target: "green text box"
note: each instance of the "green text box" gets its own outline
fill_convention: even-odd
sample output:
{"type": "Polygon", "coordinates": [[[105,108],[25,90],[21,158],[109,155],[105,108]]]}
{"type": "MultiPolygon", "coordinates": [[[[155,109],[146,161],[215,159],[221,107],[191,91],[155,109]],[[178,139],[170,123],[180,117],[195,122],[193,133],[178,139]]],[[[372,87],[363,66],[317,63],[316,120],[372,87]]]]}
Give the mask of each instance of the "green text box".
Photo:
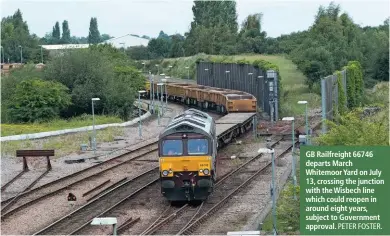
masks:
{"type": "Polygon", "coordinates": [[[325,146],[302,146],[300,152],[300,195],[300,233],[304,235],[333,234],[342,235],[349,234],[369,235],[382,234],[390,235],[390,170],[390,146],[383,147],[325,146]]]}

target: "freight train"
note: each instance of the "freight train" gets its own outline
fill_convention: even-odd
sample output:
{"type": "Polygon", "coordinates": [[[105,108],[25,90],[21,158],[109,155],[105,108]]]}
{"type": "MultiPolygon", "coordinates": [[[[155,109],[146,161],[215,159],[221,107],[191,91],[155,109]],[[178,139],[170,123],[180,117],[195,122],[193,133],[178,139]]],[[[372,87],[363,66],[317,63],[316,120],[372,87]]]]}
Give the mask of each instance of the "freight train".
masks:
{"type": "Polygon", "coordinates": [[[157,99],[168,96],[168,100],[179,102],[191,106],[196,106],[198,109],[191,109],[173,118],[172,120],[159,136],[159,156],[161,191],[162,195],[171,202],[194,201],[203,201],[212,193],[217,177],[217,149],[230,142],[235,138],[253,128],[254,120],[256,115],[257,101],[253,95],[244,92],[198,85],[182,83],[166,83],[162,93],[157,88],[157,82],[152,85],[147,82],[145,98],[153,96],[157,99]],[[226,115],[216,120],[199,109],[213,110],[226,115]]]}
{"type": "Polygon", "coordinates": [[[164,99],[168,94],[168,100],[179,102],[191,106],[195,106],[200,109],[212,110],[222,114],[227,114],[233,112],[256,112],[257,106],[257,101],[255,97],[248,93],[240,91],[227,89],[222,89],[213,87],[184,83],[171,83],[169,82],[165,83],[166,87],[157,85],[158,82],[153,82],[153,87],[148,80],[145,87],[146,93],[142,96],[149,98],[154,94],[155,98],[159,99],[162,95],[164,99]],[[161,94],[161,87],[163,91],[161,94]]]}
{"type": "Polygon", "coordinates": [[[205,200],[212,191],[216,178],[216,165],[217,143],[216,127],[215,120],[206,113],[193,109],[189,109],[182,114],[175,117],[159,136],[159,156],[161,179],[161,192],[170,202],[181,201],[190,201],[205,200]]]}

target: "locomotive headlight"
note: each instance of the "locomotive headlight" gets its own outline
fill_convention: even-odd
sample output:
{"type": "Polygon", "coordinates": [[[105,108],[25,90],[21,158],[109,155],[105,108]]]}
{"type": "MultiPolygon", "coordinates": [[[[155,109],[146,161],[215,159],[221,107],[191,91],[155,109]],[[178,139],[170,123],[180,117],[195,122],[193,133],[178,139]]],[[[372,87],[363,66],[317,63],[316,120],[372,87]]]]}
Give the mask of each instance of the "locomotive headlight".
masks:
{"type": "Polygon", "coordinates": [[[209,174],[209,170],[208,169],[204,169],[203,172],[206,176],[207,175],[209,174]]]}
{"type": "Polygon", "coordinates": [[[169,173],[170,172],[166,170],[165,169],[162,173],[163,176],[167,176],[169,173]]]}
{"type": "Polygon", "coordinates": [[[198,171],[201,173],[204,171],[201,169],[198,171]]]}

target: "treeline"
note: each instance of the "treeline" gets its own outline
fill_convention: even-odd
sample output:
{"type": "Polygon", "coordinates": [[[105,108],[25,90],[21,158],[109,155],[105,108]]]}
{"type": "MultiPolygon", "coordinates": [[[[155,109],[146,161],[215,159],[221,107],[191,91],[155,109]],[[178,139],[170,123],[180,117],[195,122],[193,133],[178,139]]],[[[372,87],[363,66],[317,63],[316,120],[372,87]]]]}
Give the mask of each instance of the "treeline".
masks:
{"type": "Polygon", "coordinates": [[[64,20],[62,23],[62,33],[61,30],[60,25],[58,21],[54,25],[51,33],[48,33],[43,37],[40,40],[41,43],[50,45],[51,44],[89,44],[87,43],[93,44],[100,43],[112,38],[114,38],[107,34],[102,34],[99,33],[97,18],[92,17],[90,21],[89,32],[87,37],[81,37],[71,36],[68,20],[64,20]]]}
{"type": "Polygon", "coordinates": [[[312,25],[308,30],[293,33],[275,38],[268,37],[261,27],[262,13],[249,15],[238,30],[236,7],[235,1],[195,1],[192,9],[194,18],[189,31],[184,36],[160,34],[156,39],[152,39],[147,47],[133,47],[128,50],[128,54],[135,60],[145,60],[189,56],[201,53],[216,55],[231,55],[243,53],[272,54],[287,54],[304,74],[308,78],[307,83],[311,90],[314,86],[318,91],[318,83],[321,77],[329,75],[347,65],[348,61],[359,61],[364,71],[364,78],[366,85],[371,86],[377,81],[384,81],[388,80],[389,63],[388,59],[389,51],[389,19],[385,20],[383,24],[375,27],[362,27],[354,23],[350,16],[346,13],[341,13],[341,6],[331,3],[326,7],[320,7],[312,25]]]}
{"type": "Polygon", "coordinates": [[[313,24],[308,30],[284,36],[278,37],[278,51],[282,53],[288,53],[293,61],[306,76],[308,80],[307,84],[311,87],[319,82],[320,78],[333,73],[333,71],[340,69],[350,61],[359,61],[363,68],[366,85],[370,86],[374,85],[376,81],[388,81],[389,61],[389,19],[385,20],[383,25],[375,27],[361,27],[353,22],[353,21],[347,13],[340,14],[341,8],[337,5],[332,3],[326,8],[321,6],[318,11],[313,24]]]}
{"type": "Polygon", "coordinates": [[[137,91],[144,87],[144,79],[142,74],[134,67],[134,63],[127,58],[122,52],[108,44],[94,45],[86,49],[71,50],[52,58],[41,71],[37,70],[33,64],[27,65],[21,69],[14,70],[8,75],[2,78],[1,94],[2,98],[2,111],[1,115],[2,123],[17,123],[47,121],[56,118],[68,118],[91,113],[91,98],[96,97],[101,98],[95,105],[95,114],[107,114],[119,116],[125,121],[129,118],[137,91]]]}
{"type": "MultiPolygon", "coordinates": [[[[3,57],[5,62],[15,63],[16,62],[24,62],[33,61],[37,63],[41,61],[41,57],[39,43],[39,37],[34,34],[30,34],[28,24],[23,20],[22,13],[18,9],[13,15],[3,18],[1,22],[1,37],[2,55],[1,60],[3,57]]],[[[48,52],[44,52],[46,57],[48,54],[48,52]]]]}
{"type": "MultiPolygon", "coordinates": [[[[56,22],[51,33],[47,33],[44,37],[40,38],[34,34],[30,34],[29,28],[27,22],[23,20],[22,12],[18,9],[12,16],[2,18],[1,25],[1,61],[4,57],[4,62],[14,63],[27,62],[37,63],[41,62],[41,58],[42,58],[40,45],[53,44],[94,44],[102,42],[111,38],[113,38],[107,34],[99,34],[97,19],[91,17],[89,31],[86,37],[81,37],[71,36],[70,26],[67,20],[62,21],[62,32],[59,22],[56,22]]],[[[48,58],[49,51],[45,50],[42,50],[43,58],[48,58]]]]}

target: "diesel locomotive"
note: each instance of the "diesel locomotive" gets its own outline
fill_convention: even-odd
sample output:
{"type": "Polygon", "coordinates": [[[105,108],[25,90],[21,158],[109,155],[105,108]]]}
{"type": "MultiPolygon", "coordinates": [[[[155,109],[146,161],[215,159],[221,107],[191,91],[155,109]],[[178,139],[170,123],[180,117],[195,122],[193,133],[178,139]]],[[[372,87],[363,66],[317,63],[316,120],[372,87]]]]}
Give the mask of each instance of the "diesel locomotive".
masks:
{"type": "Polygon", "coordinates": [[[213,190],[217,175],[216,168],[217,142],[216,127],[215,120],[208,114],[195,109],[188,109],[183,113],[173,118],[172,120],[159,136],[159,160],[161,191],[162,195],[171,202],[194,201],[202,201],[206,199],[213,190]]]}

